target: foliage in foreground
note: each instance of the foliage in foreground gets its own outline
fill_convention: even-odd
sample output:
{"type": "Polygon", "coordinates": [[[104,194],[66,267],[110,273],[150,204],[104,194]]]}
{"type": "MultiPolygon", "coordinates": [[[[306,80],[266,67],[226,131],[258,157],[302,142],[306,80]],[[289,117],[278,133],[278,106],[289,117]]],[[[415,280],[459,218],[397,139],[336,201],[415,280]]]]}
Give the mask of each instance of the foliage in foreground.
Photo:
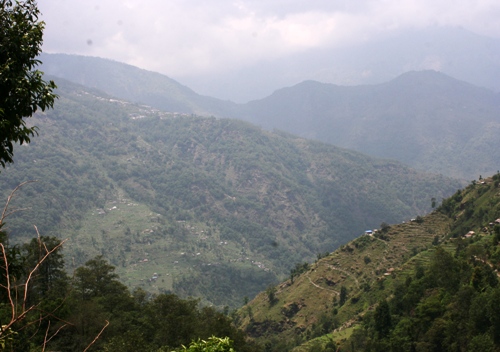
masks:
{"type": "Polygon", "coordinates": [[[11,322],[0,331],[0,343],[3,349],[13,351],[34,351],[43,350],[47,347],[59,351],[104,351],[108,352],[147,351],[170,351],[197,339],[205,339],[192,344],[186,351],[232,351],[232,340],[237,351],[250,351],[242,332],[233,327],[229,318],[211,307],[200,307],[197,299],[183,300],[173,294],[163,294],[152,296],[140,289],[131,292],[119,281],[114,268],[101,256],[96,257],[75,271],[73,279],[69,279],[64,270],[64,259],[60,252],[60,240],[53,237],[41,237],[21,246],[9,246],[5,232],[1,239],[3,254],[1,260],[2,278],[0,296],[0,323],[11,322]],[[208,338],[215,335],[228,338],[208,338]],[[202,345],[210,349],[200,349],[202,345]],[[11,320],[13,313],[16,319],[11,320]]]}
{"type": "Polygon", "coordinates": [[[199,340],[193,342],[187,347],[183,346],[179,352],[236,352],[232,347],[232,341],[228,337],[220,338],[212,336],[206,340],[197,339],[199,340]]]}
{"type": "Polygon", "coordinates": [[[34,0],[18,1],[0,0],[0,7],[0,141],[0,165],[5,167],[7,163],[13,163],[13,143],[30,143],[30,137],[36,133],[36,127],[28,127],[24,119],[31,116],[39,109],[44,110],[53,106],[56,95],[51,92],[56,88],[54,81],[44,82],[42,73],[35,68],[40,62],[37,58],[41,51],[44,22],[38,20],[39,11],[34,0]]]}

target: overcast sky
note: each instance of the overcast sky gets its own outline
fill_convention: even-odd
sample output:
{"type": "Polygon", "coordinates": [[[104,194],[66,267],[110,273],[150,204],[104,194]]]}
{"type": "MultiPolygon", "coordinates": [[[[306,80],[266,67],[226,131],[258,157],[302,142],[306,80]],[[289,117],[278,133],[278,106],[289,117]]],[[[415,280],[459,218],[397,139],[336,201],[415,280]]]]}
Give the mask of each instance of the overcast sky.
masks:
{"type": "Polygon", "coordinates": [[[64,0],[40,0],[39,7],[46,25],[43,48],[45,52],[79,54],[108,58],[127,63],[146,69],[159,72],[178,79],[239,69],[263,62],[280,59],[312,49],[337,47],[368,42],[375,37],[406,29],[417,29],[429,26],[450,26],[461,27],[476,33],[500,39],[500,0],[256,0],[252,1],[208,0],[89,0],[82,1],[64,0]]]}

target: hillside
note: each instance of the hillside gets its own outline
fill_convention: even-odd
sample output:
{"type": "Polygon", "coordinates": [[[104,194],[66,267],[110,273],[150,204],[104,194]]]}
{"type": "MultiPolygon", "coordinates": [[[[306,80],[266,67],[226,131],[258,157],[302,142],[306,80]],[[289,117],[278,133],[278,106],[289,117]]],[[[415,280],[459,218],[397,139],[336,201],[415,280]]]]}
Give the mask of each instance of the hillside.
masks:
{"type": "Polygon", "coordinates": [[[11,206],[29,209],[17,212],[6,221],[12,240],[21,241],[36,236],[33,225],[37,226],[41,234],[71,239],[66,247],[66,265],[71,269],[100,254],[117,267],[117,272],[128,287],[141,287],[153,293],[171,291],[187,296],[203,297],[207,303],[237,307],[245,296],[251,297],[271,283],[283,278],[296,263],[314,258],[319,253],[333,250],[368,229],[376,227],[382,222],[394,223],[430,211],[431,198],[442,199],[460,187],[458,182],[443,177],[420,173],[393,161],[375,159],[355,152],[281,133],[271,133],[241,121],[169,113],[115,99],[97,91],[59,80],[59,99],[55,109],[29,120],[39,127],[40,134],[30,145],[16,147],[14,164],[1,172],[0,188],[4,197],[22,181],[39,180],[21,188],[11,206]]]}
{"type": "Polygon", "coordinates": [[[309,81],[279,90],[266,98],[243,104],[237,104],[200,95],[166,76],[109,60],[69,55],[44,54],[42,58],[44,72],[90,87],[99,89],[118,98],[146,104],[164,111],[242,119],[271,130],[276,128],[305,138],[318,140],[378,157],[394,159],[421,170],[468,180],[496,172],[500,163],[500,157],[491,151],[499,148],[500,118],[500,94],[452,78],[441,73],[430,71],[408,72],[384,84],[357,86],[340,86],[309,81]]]}
{"type": "Polygon", "coordinates": [[[340,347],[342,351],[364,350],[368,348],[375,351],[406,351],[424,348],[448,351],[471,347],[473,340],[486,346],[498,345],[494,308],[488,302],[499,294],[497,271],[500,267],[500,224],[500,195],[499,191],[500,173],[494,177],[476,182],[449,198],[433,213],[399,225],[385,226],[373,234],[361,236],[310,264],[297,265],[289,279],[274,287],[270,287],[237,312],[235,319],[252,337],[264,345],[273,347],[269,351],[336,351],[340,347]],[[476,304],[482,304],[482,311],[478,313],[476,304]],[[382,318],[383,309],[389,312],[382,318]]]}

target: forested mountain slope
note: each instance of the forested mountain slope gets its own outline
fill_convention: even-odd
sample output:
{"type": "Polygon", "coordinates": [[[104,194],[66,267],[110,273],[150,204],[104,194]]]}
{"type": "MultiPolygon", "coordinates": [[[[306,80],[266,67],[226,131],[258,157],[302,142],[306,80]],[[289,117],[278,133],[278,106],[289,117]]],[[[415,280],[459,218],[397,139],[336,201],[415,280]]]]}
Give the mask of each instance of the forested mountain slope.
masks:
{"type": "Polygon", "coordinates": [[[395,223],[430,211],[431,198],[441,199],[461,187],[457,181],[417,172],[397,162],[372,158],[355,152],[281,133],[271,133],[241,121],[169,113],[115,99],[93,90],[59,80],[59,99],[54,109],[31,119],[41,132],[30,145],[17,147],[15,162],[1,173],[0,188],[4,197],[19,183],[28,180],[39,180],[22,187],[10,206],[30,209],[15,214],[6,220],[11,239],[19,241],[36,236],[33,225],[37,226],[41,234],[71,239],[65,247],[68,266],[75,267],[99,254],[116,266],[118,274],[129,287],[141,287],[152,292],[174,291],[183,295],[203,297],[208,304],[236,306],[242,303],[244,296],[252,297],[270,283],[284,277],[295,263],[314,258],[317,253],[333,250],[368,229],[376,227],[382,222],[395,223]]]}
{"type": "Polygon", "coordinates": [[[500,173],[490,178],[474,182],[448,199],[433,213],[399,225],[384,226],[373,234],[359,237],[313,263],[297,265],[292,271],[289,279],[274,287],[270,287],[234,315],[238,324],[270,351],[344,351],[412,351],[428,350],[451,351],[493,351],[499,349],[498,301],[500,294],[498,271],[500,267],[500,173]]]}

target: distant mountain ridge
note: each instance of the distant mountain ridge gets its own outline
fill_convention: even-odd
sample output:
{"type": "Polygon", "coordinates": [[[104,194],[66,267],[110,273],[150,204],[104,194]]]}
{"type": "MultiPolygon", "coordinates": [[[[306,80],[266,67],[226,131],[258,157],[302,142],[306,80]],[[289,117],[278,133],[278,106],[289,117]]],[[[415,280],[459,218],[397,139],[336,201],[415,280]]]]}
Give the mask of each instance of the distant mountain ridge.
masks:
{"type": "Polygon", "coordinates": [[[235,104],[228,102],[223,102],[214,98],[199,95],[189,88],[166,76],[112,60],[84,56],[61,54],[41,54],[42,69],[45,73],[66,79],[72,82],[100,90],[116,97],[137,103],[141,103],[170,112],[192,113],[200,115],[219,115],[228,110],[235,104]]]}
{"type": "Polygon", "coordinates": [[[67,55],[46,54],[42,58],[45,72],[82,84],[99,89],[118,97],[146,104],[166,111],[243,119],[269,129],[283,130],[303,137],[316,139],[342,147],[357,150],[374,156],[395,159],[419,169],[464,179],[476,178],[482,174],[490,174],[499,169],[500,155],[491,151],[500,149],[500,94],[454,79],[436,71],[416,71],[410,72],[384,84],[359,86],[339,86],[311,81],[306,81],[291,87],[278,90],[268,97],[245,104],[237,104],[199,95],[165,76],[108,60],[67,55]]]}
{"type": "Polygon", "coordinates": [[[199,93],[240,102],[260,99],[283,87],[292,86],[309,79],[327,83],[349,86],[380,84],[391,80],[408,71],[437,70],[456,78],[500,93],[500,38],[494,38],[471,32],[461,27],[456,27],[436,25],[425,28],[398,28],[385,33],[370,33],[364,41],[347,43],[338,47],[312,47],[303,51],[232,70],[198,75],[188,74],[174,77],[199,93]]]}
{"type": "Polygon", "coordinates": [[[459,81],[436,71],[408,72],[385,84],[369,86],[344,87],[310,81],[280,90],[264,99],[248,103],[245,118],[266,128],[284,129],[304,137],[316,139],[376,156],[395,159],[420,169],[465,178],[494,173],[500,164],[500,157],[492,151],[500,147],[500,139],[496,137],[500,132],[500,94],[459,81]]]}

